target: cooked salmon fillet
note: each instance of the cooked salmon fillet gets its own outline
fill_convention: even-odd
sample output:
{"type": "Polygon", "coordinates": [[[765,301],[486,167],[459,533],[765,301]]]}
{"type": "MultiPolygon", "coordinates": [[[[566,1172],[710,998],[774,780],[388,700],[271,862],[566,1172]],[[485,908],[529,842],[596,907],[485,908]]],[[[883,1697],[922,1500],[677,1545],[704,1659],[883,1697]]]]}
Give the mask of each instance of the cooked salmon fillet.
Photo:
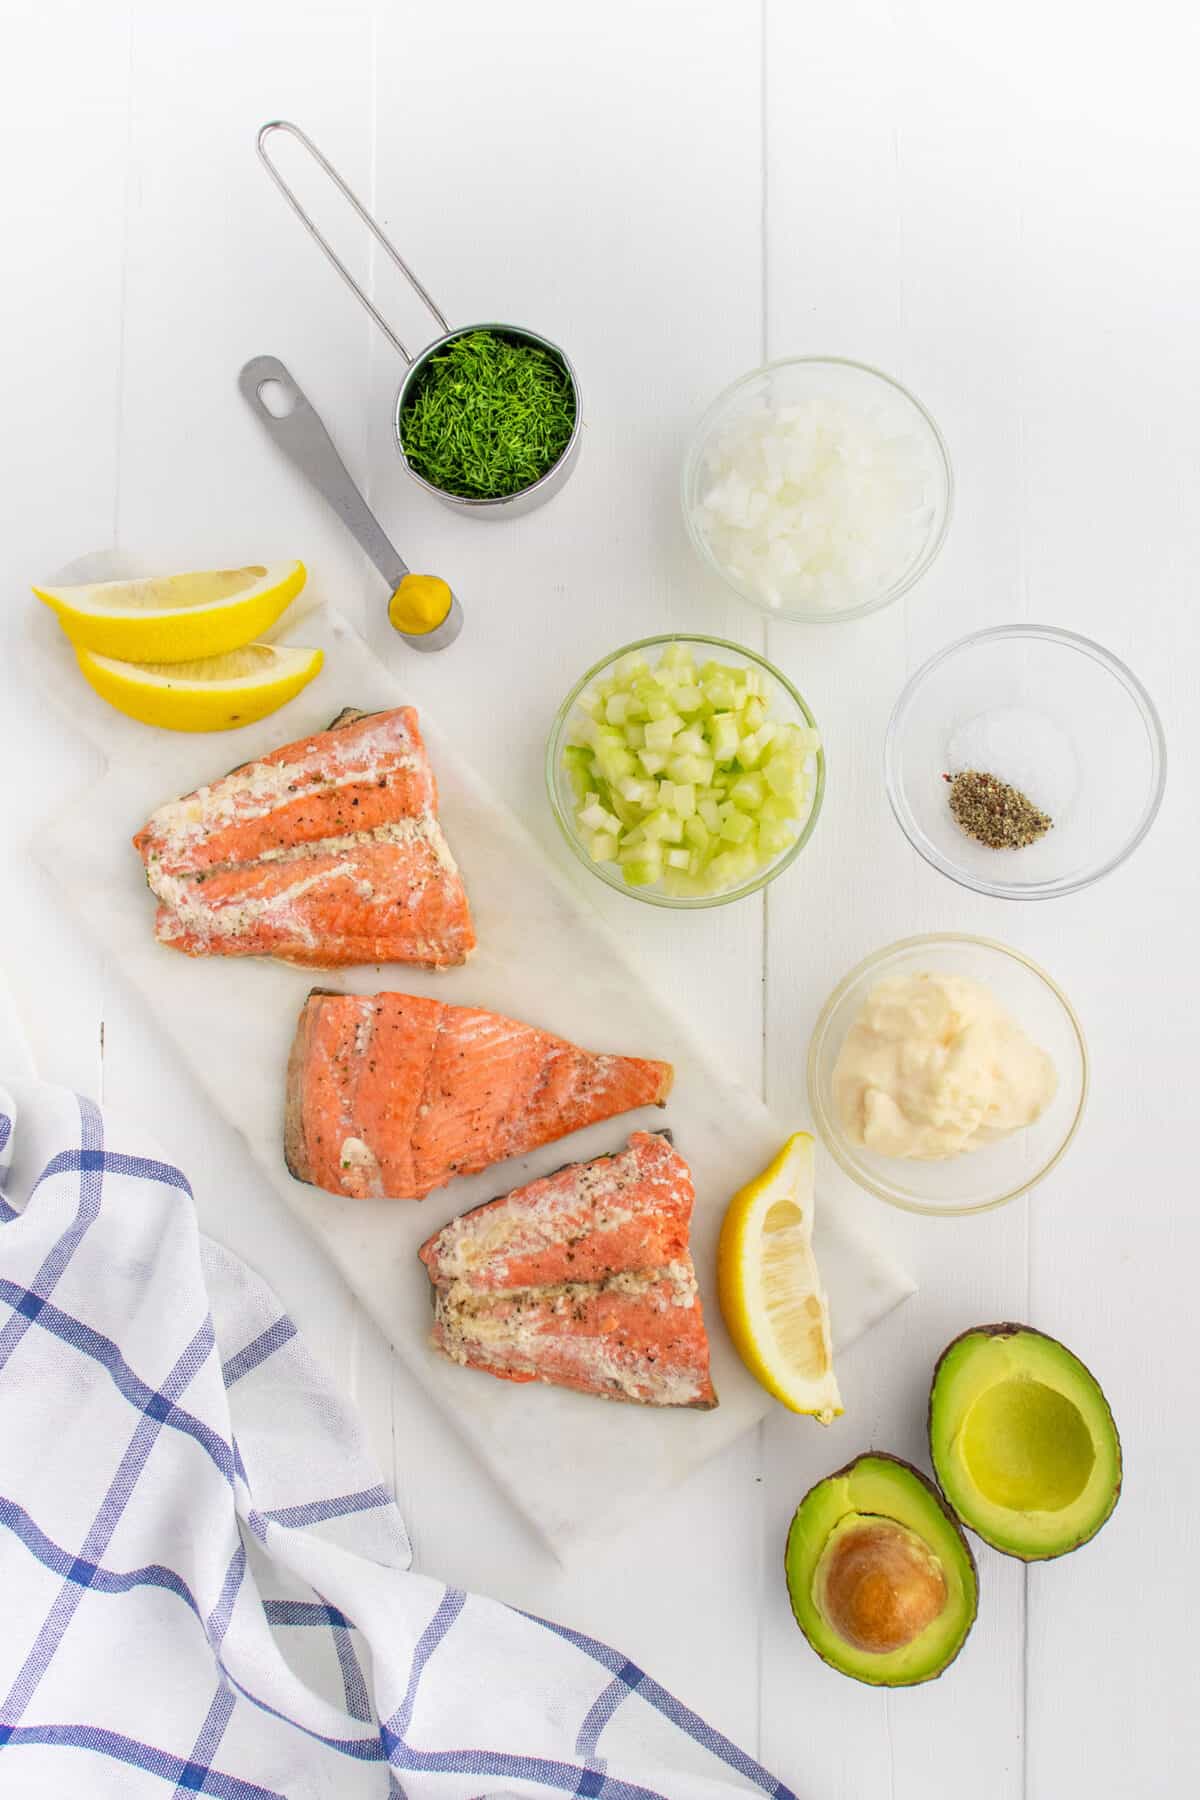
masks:
{"type": "Polygon", "coordinates": [[[576,1164],[457,1217],[419,1251],[436,1286],[460,1285],[480,1293],[603,1279],[617,1272],[654,1271],[686,1258],[693,1194],[690,1173],[667,1132],[633,1133],[626,1151],[585,1164],[576,1164]]]}
{"type": "Polygon", "coordinates": [[[664,1103],[674,1077],[670,1064],[589,1052],[544,1031],[493,1013],[399,993],[356,996],[315,989],[302,1010],[288,1066],[284,1146],[293,1175],[332,1192],[357,1197],[385,1196],[418,1198],[459,1175],[470,1174],[632,1108],[664,1103]]]}
{"type": "Polygon", "coordinates": [[[475,945],[466,893],[437,818],[437,788],[413,708],[403,707],[374,715],[347,709],[326,732],[298,741],[158,809],[134,839],[159,902],[157,939],[190,955],[264,955],[315,968],[395,961],[439,968],[463,962],[475,945]]]}
{"type": "Polygon", "coordinates": [[[623,1153],[563,1169],[452,1221],[419,1251],[434,1287],[433,1345],[454,1361],[518,1383],[537,1380],[608,1398],[652,1405],[710,1408],[717,1404],[709,1367],[709,1347],[687,1238],[694,1196],[689,1167],[664,1134],[634,1133],[623,1153]]]}

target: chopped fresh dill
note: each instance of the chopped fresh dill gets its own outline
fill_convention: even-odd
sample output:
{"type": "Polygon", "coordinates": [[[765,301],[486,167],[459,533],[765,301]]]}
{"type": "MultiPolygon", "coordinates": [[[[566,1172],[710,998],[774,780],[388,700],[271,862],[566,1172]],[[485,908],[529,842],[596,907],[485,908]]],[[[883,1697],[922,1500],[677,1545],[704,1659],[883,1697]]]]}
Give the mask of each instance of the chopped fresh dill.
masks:
{"type": "Polygon", "coordinates": [[[428,360],[407,396],[399,421],[404,454],[414,471],[445,493],[471,498],[496,498],[516,494],[542,477],[562,455],[574,430],[576,409],[574,386],[562,362],[550,351],[525,340],[482,329],[458,335],[428,360]]]}

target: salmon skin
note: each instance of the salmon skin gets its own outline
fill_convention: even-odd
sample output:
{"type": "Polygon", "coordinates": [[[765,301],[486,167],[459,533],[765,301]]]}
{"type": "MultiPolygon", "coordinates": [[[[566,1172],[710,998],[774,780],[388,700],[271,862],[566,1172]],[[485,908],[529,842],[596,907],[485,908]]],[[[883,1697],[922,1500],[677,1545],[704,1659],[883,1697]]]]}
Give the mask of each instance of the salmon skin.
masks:
{"type": "Polygon", "coordinates": [[[302,1009],[288,1067],[284,1141],[288,1167],[296,1178],[345,1196],[421,1198],[435,1188],[635,1107],[664,1104],[674,1076],[670,1064],[589,1052],[535,1027],[486,1011],[399,993],[358,996],[313,989],[302,1009]]]}
{"type": "Polygon", "coordinates": [[[437,789],[414,709],[403,707],[374,715],[346,709],[327,731],[289,745],[157,810],[133,841],[145,865],[148,884],[159,899],[156,938],[190,955],[270,956],[313,969],[395,961],[437,968],[463,963],[476,943],[466,892],[437,818],[437,789]]]}
{"type": "Polygon", "coordinates": [[[634,1133],[623,1153],[573,1165],[454,1219],[419,1251],[433,1285],[435,1314],[431,1343],[451,1360],[513,1382],[540,1381],[611,1399],[651,1405],[710,1409],[718,1403],[710,1374],[708,1341],[688,1241],[694,1194],[690,1171],[665,1134],[634,1133]]]}

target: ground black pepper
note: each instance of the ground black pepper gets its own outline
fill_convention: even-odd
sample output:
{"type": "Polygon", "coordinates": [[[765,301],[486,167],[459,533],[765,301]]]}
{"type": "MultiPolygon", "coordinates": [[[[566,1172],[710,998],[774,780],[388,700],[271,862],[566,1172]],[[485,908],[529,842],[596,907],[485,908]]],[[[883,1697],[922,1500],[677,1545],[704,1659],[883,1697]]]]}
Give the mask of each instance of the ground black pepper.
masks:
{"type": "Polygon", "coordinates": [[[989,848],[1022,848],[1036,842],[1052,828],[1052,819],[1035,806],[1023,792],[990,774],[974,769],[942,777],[950,784],[949,805],[955,821],[968,836],[989,848]]]}

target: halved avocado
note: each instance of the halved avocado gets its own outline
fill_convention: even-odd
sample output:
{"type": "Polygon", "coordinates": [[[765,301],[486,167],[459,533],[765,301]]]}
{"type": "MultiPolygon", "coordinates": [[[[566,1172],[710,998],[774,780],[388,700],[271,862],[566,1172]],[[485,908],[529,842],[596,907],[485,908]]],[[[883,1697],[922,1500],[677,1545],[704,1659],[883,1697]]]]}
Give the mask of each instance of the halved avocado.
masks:
{"type": "Polygon", "coordinates": [[[963,1534],[933,1485],[912,1465],[884,1453],[870,1451],[815,1485],[799,1503],[788,1535],[785,1566],[793,1613],[801,1630],[819,1656],[838,1671],[871,1685],[895,1687],[919,1684],[939,1676],[959,1652],[975,1620],[978,1597],[976,1565],[963,1534]]]}
{"type": "Polygon", "coordinates": [[[1089,1540],[1107,1520],[1119,1499],[1122,1477],[1121,1445],[1113,1416],[1098,1382],[1078,1358],[1058,1341],[1025,1325],[1004,1323],[973,1328],[951,1342],[936,1364],[929,1402],[929,1431],[932,1461],[945,1497],[959,1518],[995,1549],[1028,1561],[1059,1557],[1089,1540]]]}

